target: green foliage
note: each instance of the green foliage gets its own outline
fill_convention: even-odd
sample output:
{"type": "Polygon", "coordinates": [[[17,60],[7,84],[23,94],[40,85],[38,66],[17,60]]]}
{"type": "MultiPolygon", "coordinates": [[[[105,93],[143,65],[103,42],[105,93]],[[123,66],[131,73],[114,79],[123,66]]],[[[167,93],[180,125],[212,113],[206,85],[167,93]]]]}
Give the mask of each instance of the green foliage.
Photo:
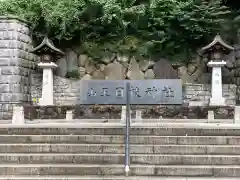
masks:
{"type": "Polygon", "coordinates": [[[99,59],[107,53],[117,52],[122,54],[133,55],[150,56],[154,58],[161,56],[169,57],[174,60],[184,60],[188,57],[200,47],[211,40],[216,33],[220,30],[221,26],[226,20],[225,16],[231,12],[221,4],[220,0],[216,0],[210,3],[206,0],[143,0],[139,1],[135,0],[8,0],[6,1],[0,1],[0,11],[2,15],[6,15],[10,14],[22,17],[30,22],[37,38],[42,36],[47,33],[51,39],[57,41],[61,44],[68,42],[81,44],[81,51],[90,55],[95,59],[99,59]]]}
{"type": "Polygon", "coordinates": [[[80,74],[79,74],[78,70],[73,70],[66,73],[66,78],[79,79],[80,78],[80,74]]]}
{"type": "Polygon", "coordinates": [[[229,15],[228,17],[229,21],[226,22],[223,27],[223,33],[227,34],[226,37],[232,44],[239,44],[240,42],[240,3],[238,1],[234,0],[223,0],[223,4],[228,7],[231,11],[230,17],[229,15]]]}

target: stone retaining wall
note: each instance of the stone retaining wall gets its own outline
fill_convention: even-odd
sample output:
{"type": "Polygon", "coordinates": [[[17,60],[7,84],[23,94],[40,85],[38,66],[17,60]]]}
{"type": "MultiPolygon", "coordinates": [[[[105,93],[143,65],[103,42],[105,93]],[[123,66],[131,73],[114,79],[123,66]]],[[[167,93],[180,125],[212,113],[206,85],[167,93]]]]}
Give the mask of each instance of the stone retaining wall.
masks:
{"type": "MultiPolygon", "coordinates": [[[[181,78],[184,83],[190,83],[211,84],[211,68],[206,66],[208,59],[205,57],[200,56],[196,54],[195,56],[191,57],[191,61],[187,64],[183,63],[178,63],[172,64],[173,60],[171,59],[160,58],[156,59],[149,59],[145,57],[129,57],[122,54],[113,54],[108,56],[104,56],[97,60],[94,60],[93,58],[79,52],[80,47],[77,44],[73,47],[61,48],[65,52],[65,56],[58,60],[57,63],[59,66],[56,71],[56,75],[62,77],[72,77],[76,78],[80,80],[103,79],[116,80],[129,79],[133,80],[152,79],[172,79],[181,78]]],[[[228,84],[232,83],[232,78],[231,70],[226,67],[222,67],[222,80],[224,84],[228,84]]],[[[226,61],[229,62],[234,55],[226,56],[226,61]]]]}
{"type": "Polygon", "coordinates": [[[29,76],[35,66],[34,59],[35,58],[33,54],[29,53],[32,47],[32,40],[30,36],[30,30],[24,21],[20,20],[16,18],[6,17],[0,17],[0,75],[1,73],[0,80],[0,119],[10,119],[11,117],[12,111],[14,104],[26,103],[31,101],[30,92],[30,80],[29,76]]]}
{"type": "MultiPolygon", "coordinates": [[[[58,105],[72,105],[79,104],[80,94],[80,80],[72,80],[64,78],[58,76],[54,76],[54,92],[55,104],[58,105]]],[[[204,106],[208,105],[208,102],[211,95],[211,85],[209,84],[184,84],[183,87],[183,96],[184,102],[185,104],[189,104],[191,106],[204,106]]],[[[32,81],[31,88],[32,100],[36,105],[37,98],[38,100],[41,96],[42,76],[41,74],[32,74],[32,81]]],[[[223,94],[226,99],[227,106],[228,105],[234,105],[235,103],[236,86],[234,85],[228,84],[224,84],[223,87],[223,94]]]]}

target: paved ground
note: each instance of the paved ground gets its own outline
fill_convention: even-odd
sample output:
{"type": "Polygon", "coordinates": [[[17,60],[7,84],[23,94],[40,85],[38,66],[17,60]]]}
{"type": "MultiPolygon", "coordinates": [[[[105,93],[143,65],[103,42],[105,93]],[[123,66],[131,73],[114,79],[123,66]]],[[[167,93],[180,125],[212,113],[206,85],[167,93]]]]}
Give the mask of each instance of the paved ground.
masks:
{"type": "Polygon", "coordinates": [[[89,176],[86,177],[82,176],[40,176],[36,177],[32,176],[33,177],[27,176],[0,176],[0,180],[23,180],[239,180],[239,178],[231,178],[227,177],[223,178],[210,177],[212,178],[202,177],[124,177],[124,176],[116,178],[116,175],[115,177],[111,177],[89,176]]]}

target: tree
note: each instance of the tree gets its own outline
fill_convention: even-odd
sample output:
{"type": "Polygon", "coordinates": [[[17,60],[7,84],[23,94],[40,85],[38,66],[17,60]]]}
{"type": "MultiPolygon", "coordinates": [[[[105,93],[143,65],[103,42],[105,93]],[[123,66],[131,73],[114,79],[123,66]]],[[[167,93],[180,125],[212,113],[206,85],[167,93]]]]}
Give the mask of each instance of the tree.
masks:
{"type": "Polygon", "coordinates": [[[226,16],[231,12],[218,0],[211,3],[205,0],[143,0],[139,1],[135,0],[9,0],[0,2],[0,11],[2,15],[12,14],[20,16],[31,22],[36,38],[47,33],[51,39],[57,41],[61,44],[66,44],[67,42],[76,43],[80,43],[82,51],[89,54],[97,59],[106,54],[115,52],[132,56],[132,55],[156,57],[162,56],[169,57],[175,61],[181,59],[185,60],[202,45],[220,31],[222,25],[226,20],[226,16]]]}
{"type": "Polygon", "coordinates": [[[223,3],[223,4],[227,6],[231,9],[231,13],[232,12],[228,22],[226,26],[228,27],[227,30],[230,35],[229,39],[233,42],[231,43],[235,43],[239,44],[240,42],[240,3],[238,1],[230,0],[224,0],[223,3]],[[239,38],[236,38],[237,37],[239,38]]]}

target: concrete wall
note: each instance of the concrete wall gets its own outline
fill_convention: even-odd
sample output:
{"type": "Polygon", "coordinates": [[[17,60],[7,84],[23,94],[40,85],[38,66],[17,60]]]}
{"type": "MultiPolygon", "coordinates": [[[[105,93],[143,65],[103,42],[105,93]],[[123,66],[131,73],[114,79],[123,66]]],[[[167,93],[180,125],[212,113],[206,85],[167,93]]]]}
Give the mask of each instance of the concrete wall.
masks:
{"type": "MultiPolygon", "coordinates": [[[[79,103],[80,95],[80,81],[82,80],[72,80],[56,76],[55,75],[54,80],[54,92],[55,104],[58,105],[74,105],[79,103]]],[[[211,95],[211,85],[209,84],[184,84],[183,87],[183,95],[184,103],[190,103],[190,105],[201,105],[199,106],[207,105],[209,99],[211,95]]],[[[32,80],[31,91],[33,102],[36,102],[36,98],[37,99],[41,97],[42,75],[40,74],[33,74],[32,76],[32,80]]],[[[224,84],[223,87],[223,94],[226,99],[227,106],[228,105],[234,105],[235,103],[236,86],[234,85],[228,84],[224,84]]]]}
{"type": "Polygon", "coordinates": [[[30,102],[31,99],[30,94],[30,80],[29,76],[32,71],[34,67],[34,54],[29,53],[32,47],[32,40],[30,36],[30,30],[24,21],[20,20],[16,18],[4,17],[0,17],[0,118],[11,118],[11,114],[12,108],[14,104],[25,103],[30,102]]]}

